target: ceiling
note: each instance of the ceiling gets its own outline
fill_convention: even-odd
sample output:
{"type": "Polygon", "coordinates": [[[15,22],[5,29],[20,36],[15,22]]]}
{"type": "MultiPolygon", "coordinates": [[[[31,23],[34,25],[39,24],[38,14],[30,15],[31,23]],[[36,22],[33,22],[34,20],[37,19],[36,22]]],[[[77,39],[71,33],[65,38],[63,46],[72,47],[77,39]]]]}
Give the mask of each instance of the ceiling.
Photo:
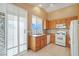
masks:
{"type": "Polygon", "coordinates": [[[74,4],[75,3],[32,3],[31,5],[40,7],[47,11],[47,12],[51,12],[62,8],[68,7],[74,4]]]}

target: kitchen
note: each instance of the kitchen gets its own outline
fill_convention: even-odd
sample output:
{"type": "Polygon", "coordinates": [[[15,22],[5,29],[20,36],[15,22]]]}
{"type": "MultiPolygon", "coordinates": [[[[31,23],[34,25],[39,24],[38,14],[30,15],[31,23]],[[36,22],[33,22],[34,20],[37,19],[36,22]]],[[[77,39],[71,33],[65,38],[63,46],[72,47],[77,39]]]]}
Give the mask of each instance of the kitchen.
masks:
{"type": "MultiPolygon", "coordinates": [[[[13,24],[12,25],[14,25],[14,24],[16,25],[12,28],[15,28],[14,33],[13,30],[9,28],[11,27],[8,27],[8,35],[8,39],[7,38],[5,40],[6,42],[5,41],[6,46],[5,44],[5,49],[6,49],[7,53],[5,52],[9,57],[9,55],[13,55],[30,56],[70,56],[71,54],[71,50],[70,43],[71,45],[70,39],[70,35],[69,33],[71,21],[76,20],[78,20],[79,18],[78,9],[79,11],[79,4],[75,3],[47,3],[48,4],[44,3],[45,4],[39,3],[14,3],[12,4],[1,4],[0,6],[2,5],[1,9],[0,7],[0,12],[5,12],[6,19],[9,19],[7,20],[8,22],[8,26],[10,26],[11,24],[9,23],[13,21],[10,21],[10,19],[15,20],[13,24]],[[10,41],[12,38],[13,42],[11,43],[8,41],[9,43],[8,44],[6,43],[7,41],[9,38],[10,41]],[[10,32],[15,34],[10,34],[9,30],[12,30],[12,32],[10,32]],[[13,48],[17,48],[11,51],[10,49],[14,49],[13,48]],[[10,44],[13,44],[13,45],[11,48],[10,44]],[[14,47],[14,45],[16,41],[16,45],[14,47]],[[11,14],[15,16],[13,16],[9,15],[11,14]],[[13,37],[9,35],[14,35],[13,37]],[[9,47],[7,48],[6,48],[7,46],[9,47]],[[15,38],[16,40],[13,39],[15,38]],[[7,15],[8,13],[8,17],[7,15]],[[25,21],[23,21],[24,19],[25,21]],[[24,24],[22,23],[24,22],[24,24]],[[7,50],[8,49],[8,52],[7,50]]],[[[6,24],[5,27],[6,29],[6,24]]],[[[7,37],[7,35],[4,36],[6,36],[7,37]]]]}
{"type": "MultiPolygon", "coordinates": [[[[59,29],[61,30],[65,30],[66,31],[65,42],[65,46],[70,49],[70,38],[69,34],[70,22],[73,20],[78,19],[78,15],[77,17],[78,14],[77,9],[78,11],[77,7],[78,9],[78,5],[74,5],[76,4],[70,6],[65,8],[65,7],[56,11],[52,12],[53,13],[50,12],[48,13],[49,17],[43,20],[43,27],[45,34],[44,36],[42,33],[42,36],[38,35],[35,37],[33,34],[33,36],[29,34],[29,39],[30,37],[29,42],[30,42],[28,48],[29,46],[29,50],[30,48],[33,52],[34,50],[36,54],[34,55],[39,55],[39,53],[36,53],[39,51],[43,48],[47,46],[48,44],[53,43],[51,44],[56,44],[55,41],[56,38],[55,33],[56,29],[57,31],[56,26],[58,24],[63,24],[67,27],[64,29],[59,29]],[[47,45],[46,43],[47,40],[47,45]],[[52,19],[54,20],[51,20],[52,19]],[[33,39],[35,40],[32,40],[33,39]]],[[[39,8],[35,6],[39,5],[40,6],[39,4],[34,4],[35,8],[34,7],[33,11],[36,11],[34,15],[40,15],[38,16],[42,18],[43,17],[42,13],[41,15],[37,14],[39,13],[39,8]]],[[[45,17],[47,15],[46,13],[45,17]]],[[[49,55],[51,54],[49,53],[48,53],[49,55]]],[[[41,11],[40,12],[41,14],[41,11]]]]}

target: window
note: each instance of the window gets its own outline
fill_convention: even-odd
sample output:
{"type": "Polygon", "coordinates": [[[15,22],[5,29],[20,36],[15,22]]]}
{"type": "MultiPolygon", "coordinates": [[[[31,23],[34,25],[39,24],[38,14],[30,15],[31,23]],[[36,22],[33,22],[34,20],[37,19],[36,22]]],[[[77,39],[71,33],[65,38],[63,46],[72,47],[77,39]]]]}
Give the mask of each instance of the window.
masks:
{"type": "Polygon", "coordinates": [[[32,34],[42,34],[43,32],[42,23],[42,19],[39,17],[32,15],[32,34]]]}

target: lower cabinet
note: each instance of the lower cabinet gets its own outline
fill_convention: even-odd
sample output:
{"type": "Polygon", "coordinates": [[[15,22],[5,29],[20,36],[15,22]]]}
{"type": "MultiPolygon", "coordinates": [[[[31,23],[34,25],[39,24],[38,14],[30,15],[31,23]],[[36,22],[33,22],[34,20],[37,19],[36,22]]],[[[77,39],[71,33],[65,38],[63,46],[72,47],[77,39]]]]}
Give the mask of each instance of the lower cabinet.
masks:
{"type": "Polygon", "coordinates": [[[40,48],[43,48],[45,43],[44,44],[44,40],[42,36],[41,39],[41,43],[40,41],[41,45],[40,43],[40,48]]]}
{"type": "Polygon", "coordinates": [[[47,44],[47,36],[45,36],[44,39],[45,39],[44,42],[44,46],[48,45],[47,44]]]}
{"type": "Polygon", "coordinates": [[[36,51],[37,51],[46,46],[47,44],[47,36],[45,35],[41,36],[34,37],[32,35],[32,37],[29,41],[30,45],[29,45],[31,50],[36,51]]]}
{"type": "Polygon", "coordinates": [[[39,50],[40,49],[41,49],[40,45],[41,47],[41,37],[36,37],[35,40],[36,38],[35,47],[35,51],[39,50]]]}
{"type": "Polygon", "coordinates": [[[51,33],[53,34],[50,34],[50,42],[54,44],[55,44],[55,34],[51,33]]]}
{"type": "Polygon", "coordinates": [[[66,40],[66,47],[70,48],[70,37],[68,32],[67,31],[66,40]]]}

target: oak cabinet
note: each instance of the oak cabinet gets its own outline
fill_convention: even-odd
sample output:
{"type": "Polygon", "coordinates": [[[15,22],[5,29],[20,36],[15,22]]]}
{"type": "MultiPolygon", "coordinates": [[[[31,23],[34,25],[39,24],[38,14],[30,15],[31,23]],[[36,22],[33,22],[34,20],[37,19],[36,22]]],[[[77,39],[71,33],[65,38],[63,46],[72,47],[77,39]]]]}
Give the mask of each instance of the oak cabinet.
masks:
{"type": "Polygon", "coordinates": [[[38,37],[34,39],[36,39],[36,40],[35,44],[36,42],[35,46],[36,44],[35,51],[40,49],[41,42],[41,38],[38,37]]]}
{"type": "Polygon", "coordinates": [[[48,45],[47,44],[47,35],[45,35],[43,39],[44,39],[44,46],[48,45]]]}
{"type": "Polygon", "coordinates": [[[41,38],[41,43],[40,48],[43,48],[45,43],[44,44],[44,40],[42,36],[41,38]]]}
{"type": "Polygon", "coordinates": [[[73,20],[77,20],[78,17],[76,16],[72,17],[68,17],[66,20],[66,25],[68,29],[70,26],[71,21],[73,20]]]}
{"type": "Polygon", "coordinates": [[[71,18],[67,18],[66,21],[66,27],[69,28],[70,26],[70,22],[73,20],[71,18]]]}
{"type": "Polygon", "coordinates": [[[46,20],[46,29],[49,29],[49,22],[50,21],[46,20]]]}
{"type": "Polygon", "coordinates": [[[55,29],[57,24],[66,24],[66,19],[62,19],[58,20],[50,20],[48,26],[49,24],[48,29],[55,29]]]}
{"type": "Polygon", "coordinates": [[[50,42],[54,44],[55,42],[55,34],[51,33],[53,34],[50,34],[50,42]]]}
{"type": "Polygon", "coordinates": [[[56,24],[56,20],[53,20],[49,21],[49,27],[47,28],[51,29],[55,29],[56,24]]]}
{"type": "Polygon", "coordinates": [[[30,45],[29,45],[31,50],[36,51],[37,51],[46,46],[47,45],[46,42],[47,44],[47,39],[46,35],[42,35],[44,36],[33,37],[29,40],[30,42],[29,41],[30,45]]]}
{"type": "Polygon", "coordinates": [[[41,48],[42,48],[47,45],[47,36],[42,36],[41,39],[40,43],[41,41],[41,48]]]}
{"type": "Polygon", "coordinates": [[[70,40],[70,37],[68,32],[67,31],[66,38],[66,47],[70,47],[70,42],[69,44],[70,40]]]}

